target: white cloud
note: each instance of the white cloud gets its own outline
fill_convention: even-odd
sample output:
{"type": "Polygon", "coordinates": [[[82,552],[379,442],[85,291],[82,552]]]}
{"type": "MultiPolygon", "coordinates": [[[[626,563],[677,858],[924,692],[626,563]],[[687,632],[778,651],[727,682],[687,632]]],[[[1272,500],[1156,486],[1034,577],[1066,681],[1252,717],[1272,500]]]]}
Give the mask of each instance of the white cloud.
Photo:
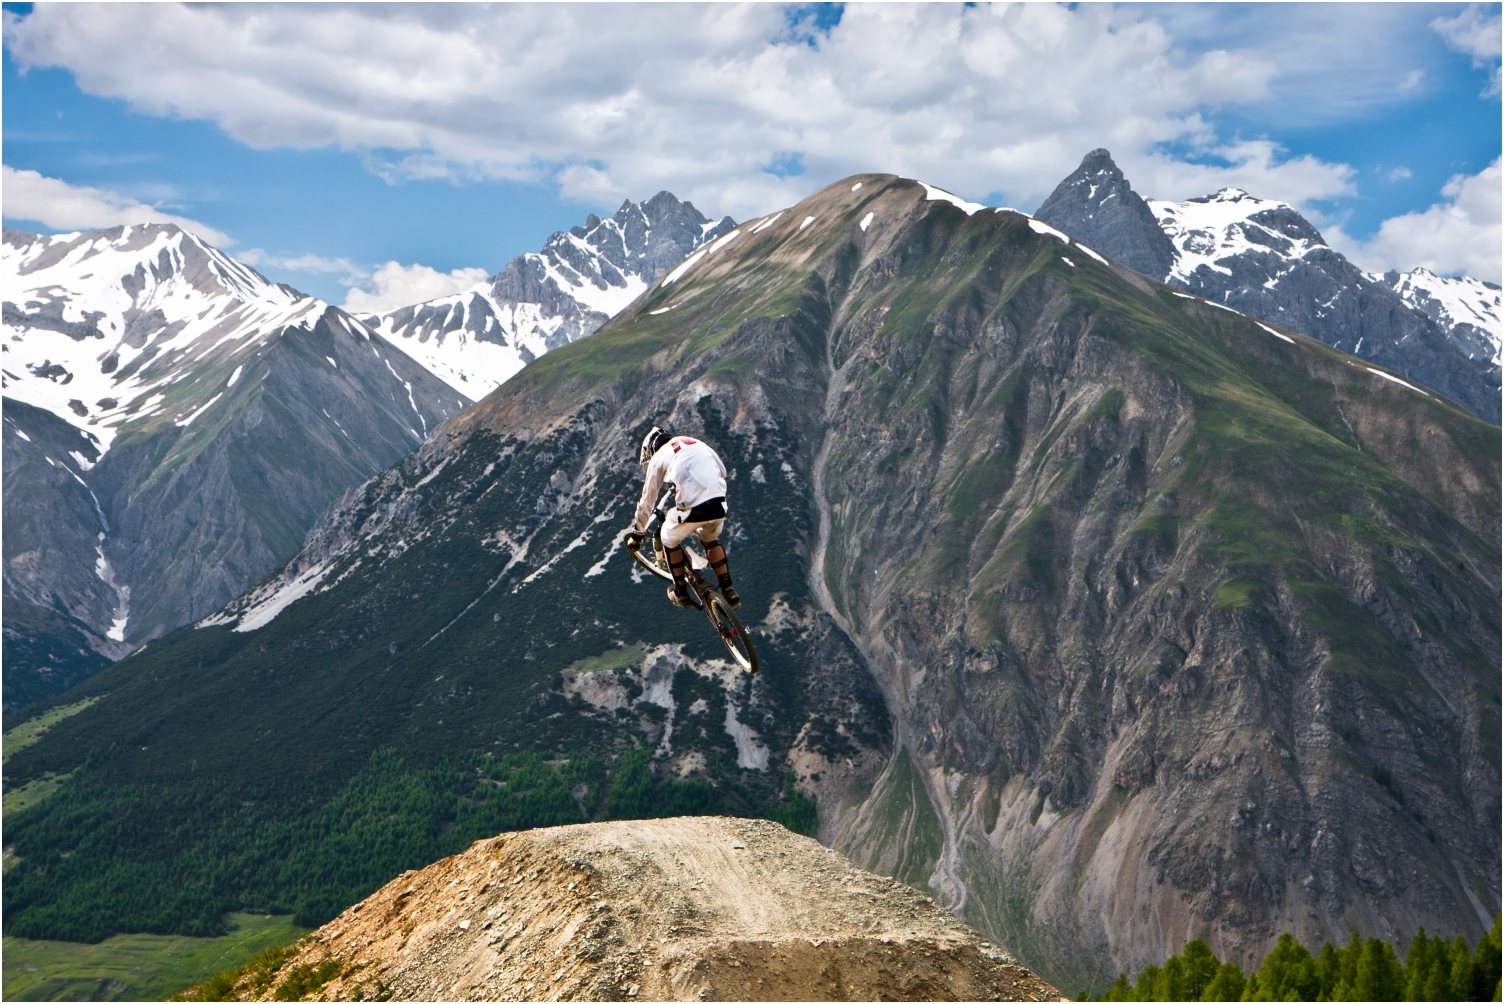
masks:
{"type": "Polygon", "coordinates": [[[389,261],[370,274],[369,281],[375,288],[371,291],[351,287],[343,305],[346,310],[359,314],[378,313],[462,292],[483,283],[489,276],[483,268],[462,268],[445,273],[423,264],[405,266],[395,261],[389,261]]]}
{"type": "Polygon", "coordinates": [[[1236,102],[1267,126],[1313,126],[1349,120],[1411,100],[1433,84],[1424,62],[1435,58],[1414,45],[1435,15],[1435,7],[1426,4],[1372,3],[1177,4],[1156,5],[1154,15],[1184,48],[1205,49],[1235,40],[1240,52],[1267,62],[1271,70],[1267,87],[1236,102]]]}
{"type": "Polygon", "coordinates": [[[1387,172],[1385,176],[1387,181],[1394,182],[1407,180],[1414,176],[1412,170],[1408,167],[1400,165],[1387,172]]]}
{"type": "Polygon", "coordinates": [[[1474,67],[1487,67],[1491,70],[1490,85],[1484,93],[1485,98],[1501,94],[1501,78],[1500,59],[1504,44],[1501,40],[1501,18],[1497,5],[1471,5],[1453,17],[1440,17],[1430,22],[1430,26],[1437,31],[1451,48],[1472,58],[1474,67]]]}
{"type": "Polygon", "coordinates": [[[295,255],[276,254],[260,248],[250,248],[235,252],[235,257],[246,264],[264,271],[268,271],[339,276],[342,284],[352,286],[369,280],[372,270],[345,257],[332,258],[310,253],[295,255]]]}
{"type": "Polygon", "coordinates": [[[104,229],[123,225],[149,223],[173,224],[193,233],[212,244],[229,245],[234,241],[222,231],[195,220],[169,213],[119,193],[92,187],[73,185],[61,180],[44,176],[35,171],[18,169],[6,165],[0,168],[0,186],[3,190],[5,214],[10,219],[33,222],[49,229],[66,231],[104,229]]]}
{"type": "MultiPolygon", "coordinates": [[[[997,192],[1018,207],[1034,207],[1089,149],[1106,145],[1121,159],[1211,137],[1206,109],[1268,101],[1298,64],[1277,43],[1274,14],[1257,21],[1257,45],[1210,44],[1188,27],[1184,43],[1160,8],[1078,5],[852,4],[824,34],[790,22],[785,7],[767,4],[443,5],[65,5],[39,5],[24,17],[6,14],[7,45],[19,66],[65,66],[88,93],[119,99],[147,114],[208,120],[249,146],[340,147],[357,152],[384,178],[492,178],[551,182],[567,195],[599,205],[667,189],[713,211],[744,218],[779,207],[849,173],[873,169],[917,176],[976,199],[997,192]],[[807,172],[785,178],[764,169],[778,152],[799,152],[807,172]]],[[[1262,177],[1301,166],[1278,159],[1265,165],[1262,177]]],[[[1346,40],[1370,14],[1344,15],[1346,40]]],[[[1200,7],[1175,15],[1193,26],[1200,7]]]]}
{"type": "Polygon", "coordinates": [[[1371,271],[1410,270],[1420,265],[1442,275],[1461,273],[1495,283],[1501,282],[1501,244],[1504,240],[1504,230],[1501,226],[1501,163],[1498,159],[1476,175],[1456,175],[1441,189],[1442,200],[1423,211],[1405,214],[1386,220],[1373,237],[1365,241],[1355,241],[1328,233],[1328,239],[1354,262],[1371,271]]]}
{"type": "Polygon", "coordinates": [[[1350,165],[1329,163],[1309,155],[1292,156],[1278,144],[1268,140],[1240,140],[1231,143],[1205,146],[1201,161],[1189,162],[1158,154],[1116,158],[1136,190],[1161,199],[1182,200],[1213,192],[1225,187],[1240,188],[1262,198],[1284,201],[1307,213],[1315,214],[1319,203],[1354,195],[1356,172],[1350,165]]]}
{"type": "Polygon", "coordinates": [[[710,212],[745,219],[786,205],[851,172],[874,170],[919,177],[966,197],[1031,209],[1093,148],[1107,146],[1141,193],[1185,199],[1231,185],[1290,203],[1317,220],[1333,219],[1330,204],[1358,195],[1355,167],[1284,149],[1265,135],[1230,135],[1217,124],[1228,109],[1272,127],[1355,121],[1434,89],[1441,75],[1413,40],[1433,29],[1475,59],[1497,59],[1497,12],[1483,5],[1440,19],[1429,4],[950,5],[847,4],[837,24],[818,31],[805,11],[757,3],[733,4],[300,4],[41,4],[24,17],[5,13],[6,47],[19,67],[66,67],[83,89],[146,114],[209,121],[248,146],[342,147],[387,181],[504,179],[545,184],[596,209],[666,189],[710,212]],[[772,167],[797,162],[802,174],[772,167]]]}

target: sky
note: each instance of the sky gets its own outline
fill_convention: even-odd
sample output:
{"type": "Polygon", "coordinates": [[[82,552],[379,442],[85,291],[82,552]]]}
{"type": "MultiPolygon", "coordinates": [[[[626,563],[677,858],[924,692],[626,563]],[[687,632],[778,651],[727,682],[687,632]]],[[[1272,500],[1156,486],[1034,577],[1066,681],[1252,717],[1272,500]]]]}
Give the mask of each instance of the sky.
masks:
{"type": "Polygon", "coordinates": [[[1091,149],[1106,147],[1141,196],[1184,201],[1231,185],[1297,207],[1337,249],[1368,270],[1425,268],[1501,281],[1501,4],[487,4],[4,4],[0,203],[6,226],[49,234],[152,221],[175,222],[276,280],[356,311],[386,310],[468,288],[557,232],[667,189],[713,218],[751,219],[786,206],[847,175],[874,170],[916,178],[977,202],[1032,212],[1091,149]]]}

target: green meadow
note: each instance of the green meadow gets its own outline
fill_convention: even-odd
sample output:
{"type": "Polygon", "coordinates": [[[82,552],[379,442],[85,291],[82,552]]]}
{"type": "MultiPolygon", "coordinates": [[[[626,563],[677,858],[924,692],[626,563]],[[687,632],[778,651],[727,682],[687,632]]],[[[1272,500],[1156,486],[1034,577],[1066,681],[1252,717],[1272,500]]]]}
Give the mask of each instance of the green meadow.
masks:
{"type": "Polygon", "coordinates": [[[230,913],[230,934],[211,938],[134,934],[113,936],[97,944],[4,937],[0,959],[3,964],[3,999],[7,1001],[62,1001],[163,1000],[223,970],[242,965],[267,948],[291,942],[305,931],[291,923],[291,916],[230,913]]]}

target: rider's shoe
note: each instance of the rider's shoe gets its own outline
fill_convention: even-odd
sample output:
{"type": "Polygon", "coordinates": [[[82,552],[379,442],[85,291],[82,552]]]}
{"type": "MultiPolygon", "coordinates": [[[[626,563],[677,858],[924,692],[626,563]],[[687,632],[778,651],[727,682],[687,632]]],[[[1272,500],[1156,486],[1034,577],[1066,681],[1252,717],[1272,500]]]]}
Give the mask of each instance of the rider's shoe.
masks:
{"type": "Polygon", "coordinates": [[[669,600],[679,607],[684,608],[689,608],[695,606],[686,586],[677,583],[667,589],[667,593],[669,600]]]}
{"type": "Polygon", "coordinates": [[[739,609],[741,602],[738,593],[731,585],[728,584],[720,587],[720,591],[729,606],[733,609],[739,609]]]}

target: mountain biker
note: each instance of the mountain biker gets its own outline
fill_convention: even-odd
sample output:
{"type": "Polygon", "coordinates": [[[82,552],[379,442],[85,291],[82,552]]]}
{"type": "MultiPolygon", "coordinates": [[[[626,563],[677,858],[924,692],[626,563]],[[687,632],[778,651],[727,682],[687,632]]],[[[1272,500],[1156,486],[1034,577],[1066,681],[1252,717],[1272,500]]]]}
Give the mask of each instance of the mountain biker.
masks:
{"type": "Polygon", "coordinates": [[[656,425],[642,441],[638,461],[646,467],[645,482],[632,527],[623,534],[627,546],[635,550],[642,542],[659,493],[666,482],[675,489],[675,505],[665,513],[659,533],[674,583],[668,590],[668,598],[681,608],[693,605],[686,582],[688,558],[681,544],[693,533],[700,539],[723,596],[733,609],[741,605],[732,584],[727,557],[719,538],[726,516],[726,467],[712,448],[700,441],[684,436],[673,436],[656,425]]]}

